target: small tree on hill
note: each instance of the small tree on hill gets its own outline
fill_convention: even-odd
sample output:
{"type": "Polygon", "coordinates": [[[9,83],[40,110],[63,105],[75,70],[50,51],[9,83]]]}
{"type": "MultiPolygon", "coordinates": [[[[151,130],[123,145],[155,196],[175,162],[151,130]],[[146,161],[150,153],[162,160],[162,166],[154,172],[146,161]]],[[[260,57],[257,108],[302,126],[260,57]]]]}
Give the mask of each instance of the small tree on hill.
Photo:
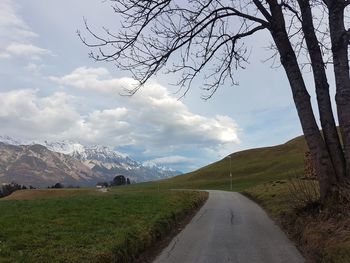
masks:
{"type": "Polygon", "coordinates": [[[126,179],[124,175],[118,175],[116,176],[115,176],[111,184],[112,186],[116,186],[125,185],[126,183],[126,179]]]}
{"type": "Polygon", "coordinates": [[[110,0],[113,4],[113,9],[123,20],[122,31],[116,32],[105,29],[105,35],[96,34],[86,25],[87,30],[95,41],[89,42],[79,35],[84,43],[90,47],[98,48],[97,53],[91,53],[91,57],[98,61],[108,61],[117,64],[119,68],[130,71],[140,84],[129,92],[134,93],[165,66],[168,72],[182,73],[178,85],[185,88],[185,95],[194,79],[204,77],[206,81],[204,89],[209,92],[206,98],[210,98],[221,85],[229,81],[236,86],[234,71],[238,68],[245,68],[250,54],[244,40],[262,31],[268,32],[272,40],[273,59],[279,57],[288,79],[297,111],[307,144],[316,164],[322,202],[349,202],[350,158],[350,80],[348,50],[350,35],[347,23],[350,0],[240,0],[224,1],[220,0],[156,1],[122,0],[110,0]],[[324,136],[321,135],[312,107],[308,90],[301,69],[308,65],[313,75],[321,126],[324,136]],[[338,118],[343,148],[338,135],[330,98],[328,78],[325,68],[330,62],[333,66],[336,91],[336,99],[338,118]]]}
{"type": "Polygon", "coordinates": [[[64,185],[60,183],[57,183],[51,187],[57,189],[64,188],[64,185]]]}

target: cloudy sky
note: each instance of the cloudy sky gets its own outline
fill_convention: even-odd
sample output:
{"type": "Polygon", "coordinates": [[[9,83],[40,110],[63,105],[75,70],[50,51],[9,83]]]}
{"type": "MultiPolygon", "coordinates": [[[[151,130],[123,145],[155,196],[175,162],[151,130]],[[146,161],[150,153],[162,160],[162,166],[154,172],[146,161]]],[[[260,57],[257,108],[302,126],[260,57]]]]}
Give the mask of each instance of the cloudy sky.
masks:
{"type": "Polygon", "coordinates": [[[177,88],[170,85],[170,77],[160,75],[154,78],[133,97],[119,96],[123,91],[134,84],[128,72],[122,72],[110,64],[93,62],[88,56],[90,49],[83,45],[77,36],[76,31],[84,29],[83,18],[84,16],[97,32],[104,26],[114,29],[119,26],[117,19],[108,1],[95,0],[53,1],[31,0],[0,0],[0,134],[28,140],[72,140],[87,144],[100,144],[112,147],[140,161],[151,161],[184,171],[189,171],[217,160],[232,152],[253,147],[259,147],[280,144],[302,133],[293,104],[290,90],[283,71],[279,69],[273,69],[262,61],[270,55],[266,48],[269,41],[263,33],[253,40],[255,44],[248,67],[236,74],[239,86],[222,86],[211,100],[205,101],[200,98],[204,91],[194,85],[185,98],[178,100],[179,95],[174,93],[177,88]]]}

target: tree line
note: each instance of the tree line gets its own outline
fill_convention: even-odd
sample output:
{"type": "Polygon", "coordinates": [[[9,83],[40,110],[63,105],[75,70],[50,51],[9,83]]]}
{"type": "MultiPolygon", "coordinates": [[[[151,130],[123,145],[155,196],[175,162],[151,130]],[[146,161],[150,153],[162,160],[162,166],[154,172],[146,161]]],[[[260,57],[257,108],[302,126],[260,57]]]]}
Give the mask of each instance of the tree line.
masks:
{"type": "Polygon", "coordinates": [[[0,198],[7,196],[14,192],[18,190],[33,189],[35,189],[36,188],[30,185],[27,187],[28,186],[18,184],[14,182],[12,182],[8,184],[2,184],[2,187],[0,189],[0,198]]]}

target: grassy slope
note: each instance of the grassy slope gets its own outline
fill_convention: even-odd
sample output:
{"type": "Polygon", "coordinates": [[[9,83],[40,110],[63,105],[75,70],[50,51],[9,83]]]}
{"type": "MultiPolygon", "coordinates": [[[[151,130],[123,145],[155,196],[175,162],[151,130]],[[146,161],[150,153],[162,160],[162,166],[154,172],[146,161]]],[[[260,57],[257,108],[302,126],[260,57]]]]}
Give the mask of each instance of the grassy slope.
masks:
{"type": "Polygon", "coordinates": [[[295,208],[295,200],[291,193],[289,181],[279,181],[275,182],[265,183],[246,190],[245,194],[252,198],[264,207],[275,220],[277,220],[293,240],[297,243],[309,262],[342,263],[350,263],[350,219],[349,212],[333,214],[330,215],[323,211],[316,210],[316,211],[295,208]]]}
{"type": "Polygon", "coordinates": [[[160,191],[131,187],[113,189],[107,193],[99,193],[93,190],[43,190],[18,192],[4,200],[0,200],[0,262],[129,262],[170,230],[180,218],[203,202],[206,194],[200,192],[160,191]]]}
{"type": "MultiPolygon", "coordinates": [[[[268,181],[288,178],[292,174],[303,172],[303,165],[304,153],[306,149],[306,145],[303,137],[298,137],[284,144],[272,147],[268,147],[249,150],[238,152],[231,155],[231,161],[233,180],[233,190],[240,191],[252,186],[268,181]]],[[[230,186],[229,168],[230,164],[228,157],[193,172],[175,177],[161,182],[162,185],[172,188],[188,188],[211,189],[219,189],[228,190],[230,186]]]]}

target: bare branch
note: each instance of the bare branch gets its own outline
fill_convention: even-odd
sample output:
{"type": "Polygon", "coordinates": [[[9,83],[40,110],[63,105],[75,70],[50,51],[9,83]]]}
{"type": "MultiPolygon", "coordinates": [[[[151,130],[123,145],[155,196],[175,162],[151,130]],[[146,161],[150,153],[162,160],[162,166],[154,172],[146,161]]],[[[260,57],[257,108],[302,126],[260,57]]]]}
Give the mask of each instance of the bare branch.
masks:
{"type": "Polygon", "coordinates": [[[269,21],[270,15],[264,6],[258,1],[244,6],[240,1],[238,5],[223,5],[221,1],[213,0],[200,1],[196,0],[192,1],[193,6],[179,6],[171,0],[158,1],[110,0],[115,3],[113,10],[124,17],[123,27],[125,30],[116,34],[105,28],[103,29],[107,37],[102,37],[92,31],[84,20],[86,32],[98,43],[90,43],[78,31],[78,35],[84,44],[92,48],[98,48],[89,54],[94,60],[112,62],[116,64],[120,69],[128,70],[140,84],[129,92],[134,93],[160,70],[168,65],[165,72],[174,74],[181,73],[181,80],[176,84],[182,87],[187,87],[183,96],[187,92],[193,81],[201,71],[207,72],[204,77],[204,90],[210,91],[210,98],[222,83],[230,78],[232,85],[236,84],[233,77],[233,71],[239,68],[243,68],[249,56],[243,43],[237,44],[241,39],[248,37],[261,30],[269,27],[269,21]],[[174,56],[178,57],[170,68],[168,64],[174,56]],[[229,22],[239,27],[228,27],[229,22]]]}

